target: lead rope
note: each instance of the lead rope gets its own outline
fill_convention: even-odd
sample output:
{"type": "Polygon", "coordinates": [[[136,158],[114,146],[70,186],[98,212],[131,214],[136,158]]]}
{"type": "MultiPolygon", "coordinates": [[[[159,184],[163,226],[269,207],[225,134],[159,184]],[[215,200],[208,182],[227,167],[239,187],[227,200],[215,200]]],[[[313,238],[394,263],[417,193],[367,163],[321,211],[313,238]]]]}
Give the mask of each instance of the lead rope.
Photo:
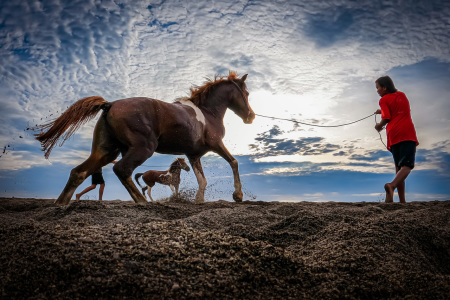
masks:
{"type": "MultiPolygon", "coordinates": [[[[380,139],[380,140],[385,147],[386,149],[387,147],[382,138],[381,133],[382,132],[378,132],[380,139]]],[[[374,114],[375,118],[375,124],[377,124],[377,122],[376,113],[374,114]]]]}
{"type": "MultiPolygon", "coordinates": [[[[304,125],[318,127],[323,127],[327,128],[334,127],[340,127],[350,125],[359,122],[368,118],[374,115],[375,119],[375,124],[377,123],[376,114],[376,112],[365,117],[355,121],[343,124],[335,125],[321,125],[303,122],[292,119],[281,118],[268,116],[259,114],[254,114],[257,116],[273,119],[288,121],[304,125]]],[[[381,141],[383,145],[387,148],[387,147],[383,140],[380,132],[378,132],[381,141]]]]}
{"type": "Polygon", "coordinates": [[[340,127],[345,126],[359,122],[366,119],[370,117],[375,114],[370,114],[370,115],[355,121],[343,124],[335,125],[320,125],[308,123],[303,122],[292,119],[279,118],[275,117],[267,116],[259,114],[254,114],[261,117],[262,117],[280,120],[283,120],[293,122],[299,124],[310,126],[319,127],[340,127]]]}

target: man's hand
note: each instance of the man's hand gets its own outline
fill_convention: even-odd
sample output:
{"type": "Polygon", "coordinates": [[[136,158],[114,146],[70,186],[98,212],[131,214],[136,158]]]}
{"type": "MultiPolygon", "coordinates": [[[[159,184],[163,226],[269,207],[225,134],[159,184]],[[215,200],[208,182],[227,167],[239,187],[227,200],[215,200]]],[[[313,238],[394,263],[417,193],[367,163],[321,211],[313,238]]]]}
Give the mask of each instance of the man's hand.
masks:
{"type": "Polygon", "coordinates": [[[375,125],[375,129],[379,132],[383,130],[384,127],[385,126],[380,123],[378,123],[375,125]]]}
{"type": "Polygon", "coordinates": [[[388,124],[390,120],[386,119],[382,119],[380,122],[375,125],[375,129],[379,132],[383,130],[384,126],[388,124]]]}

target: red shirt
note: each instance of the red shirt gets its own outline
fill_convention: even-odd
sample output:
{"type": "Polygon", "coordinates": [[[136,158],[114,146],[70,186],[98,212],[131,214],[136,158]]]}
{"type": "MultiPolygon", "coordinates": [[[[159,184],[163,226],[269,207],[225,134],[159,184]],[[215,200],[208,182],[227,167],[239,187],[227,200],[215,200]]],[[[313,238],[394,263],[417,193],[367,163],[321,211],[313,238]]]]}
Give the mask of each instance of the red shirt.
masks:
{"type": "Polygon", "coordinates": [[[404,141],[415,141],[418,146],[419,143],[416,134],[415,128],[411,117],[409,101],[404,93],[397,91],[397,92],[388,94],[382,97],[379,102],[381,110],[381,118],[390,120],[386,127],[387,135],[387,147],[390,151],[391,145],[404,141]]]}

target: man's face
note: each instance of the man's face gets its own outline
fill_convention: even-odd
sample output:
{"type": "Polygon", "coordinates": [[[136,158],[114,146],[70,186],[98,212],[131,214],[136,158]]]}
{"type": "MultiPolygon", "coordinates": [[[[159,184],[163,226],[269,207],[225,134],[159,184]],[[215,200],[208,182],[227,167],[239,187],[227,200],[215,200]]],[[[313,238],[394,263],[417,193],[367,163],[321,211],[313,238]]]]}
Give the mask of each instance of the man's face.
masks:
{"type": "Polygon", "coordinates": [[[381,97],[382,97],[387,94],[387,89],[384,87],[379,86],[379,85],[377,82],[376,85],[377,92],[380,96],[381,97]]]}

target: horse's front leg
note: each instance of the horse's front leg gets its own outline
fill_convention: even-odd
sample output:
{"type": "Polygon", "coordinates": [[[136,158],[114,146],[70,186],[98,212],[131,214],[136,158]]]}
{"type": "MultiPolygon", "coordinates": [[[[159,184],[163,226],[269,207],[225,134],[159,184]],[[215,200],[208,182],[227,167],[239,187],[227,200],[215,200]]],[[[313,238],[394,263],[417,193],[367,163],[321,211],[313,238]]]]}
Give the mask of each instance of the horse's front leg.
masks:
{"type": "Polygon", "coordinates": [[[169,186],[172,191],[173,195],[177,196],[176,195],[176,191],[173,185],[171,183],[169,186]]]}
{"type": "Polygon", "coordinates": [[[233,193],[233,197],[234,201],[238,202],[242,202],[243,198],[242,185],[240,179],[239,171],[238,166],[238,162],[229,152],[223,144],[223,143],[218,144],[218,148],[213,151],[215,152],[222,157],[229,163],[231,168],[233,172],[234,180],[234,186],[235,190],[233,193]]]}
{"type": "Polygon", "coordinates": [[[204,175],[200,159],[200,157],[188,157],[197,179],[199,187],[195,199],[195,203],[203,203],[204,201],[204,194],[206,189],[207,183],[207,181],[204,175]]]}

